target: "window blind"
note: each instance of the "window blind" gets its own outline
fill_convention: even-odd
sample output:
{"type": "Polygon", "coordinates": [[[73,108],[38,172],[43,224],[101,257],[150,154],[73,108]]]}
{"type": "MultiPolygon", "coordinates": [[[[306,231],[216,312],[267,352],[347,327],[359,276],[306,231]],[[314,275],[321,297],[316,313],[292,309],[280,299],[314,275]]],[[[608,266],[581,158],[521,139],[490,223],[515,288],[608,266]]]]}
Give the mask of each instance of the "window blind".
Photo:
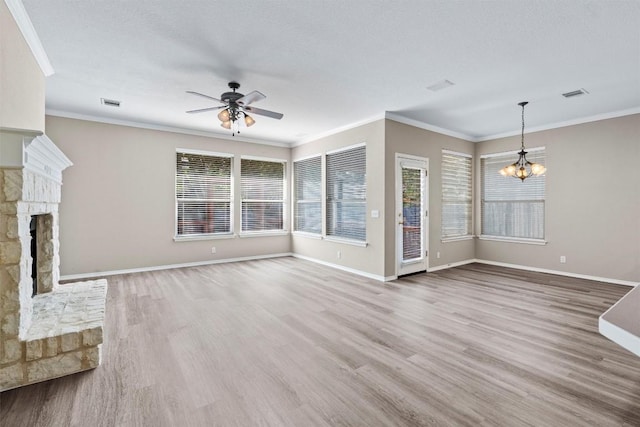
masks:
{"type": "Polygon", "coordinates": [[[443,239],[467,236],[472,235],[472,157],[465,155],[443,151],[442,156],[442,210],[441,235],[443,239]]]}
{"type": "MultiPolygon", "coordinates": [[[[500,154],[485,157],[481,159],[482,193],[481,214],[482,234],[489,236],[535,239],[544,239],[545,185],[545,179],[544,175],[528,178],[524,181],[510,177],[500,175],[499,170],[517,159],[517,154],[500,154]]],[[[527,158],[532,162],[545,164],[545,153],[543,149],[528,152],[527,158]]]]}
{"type": "Polygon", "coordinates": [[[276,230],[284,230],[284,176],[285,166],[284,162],[247,159],[241,159],[241,196],[242,202],[241,229],[246,232],[276,230]]]}
{"type": "Polygon", "coordinates": [[[294,196],[295,200],[294,209],[294,230],[317,234],[322,233],[322,192],[321,169],[321,156],[310,158],[294,162],[294,196]]]}
{"type": "Polygon", "coordinates": [[[366,241],[366,147],[364,145],[332,153],[326,155],[327,193],[326,197],[327,223],[327,235],[361,241],[366,241]]]}
{"type": "Polygon", "coordinates": [[[223,233],[231,233],[231,157],[212,156],[208,155],[176,152],[176,190],[177,236],[223,233]]]}

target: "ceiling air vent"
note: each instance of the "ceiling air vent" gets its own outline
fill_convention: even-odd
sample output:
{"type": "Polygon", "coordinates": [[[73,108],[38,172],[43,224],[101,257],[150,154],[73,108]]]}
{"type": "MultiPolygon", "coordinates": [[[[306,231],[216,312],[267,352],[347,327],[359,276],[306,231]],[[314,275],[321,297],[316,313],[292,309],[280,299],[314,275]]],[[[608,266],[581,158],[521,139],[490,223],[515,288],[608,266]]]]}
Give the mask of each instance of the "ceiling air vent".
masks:
{"type": "Polygon", "coordinates": [[[115,107],[120,107],[120,102],[121,101],[102,98],[101,97],[101,102],[103,105],[115,107]]]}
{"type": "Polygon", "coordinates": [[[446,88],[454,85],[455,83],[445,79],[445,80],[440,81],[429,86],[426,88],[428,89],[435,92],[446,88]]]}
{"type": "Polygon", "coordinates": [[[561,94],[566,98],[569,98],[586,94],[590,93],[589,92],[582,88],[577,90],[576,90],[561,94]]]}

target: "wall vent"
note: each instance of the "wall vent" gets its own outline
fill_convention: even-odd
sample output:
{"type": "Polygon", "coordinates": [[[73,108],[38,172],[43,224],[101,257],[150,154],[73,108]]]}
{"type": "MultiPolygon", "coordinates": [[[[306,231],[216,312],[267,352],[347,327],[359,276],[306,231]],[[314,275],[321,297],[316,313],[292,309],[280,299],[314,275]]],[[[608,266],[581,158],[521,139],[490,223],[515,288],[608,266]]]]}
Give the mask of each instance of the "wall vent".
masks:
{"type": "Polygon", "coordinates": [[[120,107],[120,102],[121,101],[102,98],[101,99],[101,103],[104,105],[115,107],[120,107]]]}
{"type": "Polygon", "coordinates": [[[566,98],[568,98],[586,94],[590,93],[583,88],[576,90],[561,94],[566,98]]]}

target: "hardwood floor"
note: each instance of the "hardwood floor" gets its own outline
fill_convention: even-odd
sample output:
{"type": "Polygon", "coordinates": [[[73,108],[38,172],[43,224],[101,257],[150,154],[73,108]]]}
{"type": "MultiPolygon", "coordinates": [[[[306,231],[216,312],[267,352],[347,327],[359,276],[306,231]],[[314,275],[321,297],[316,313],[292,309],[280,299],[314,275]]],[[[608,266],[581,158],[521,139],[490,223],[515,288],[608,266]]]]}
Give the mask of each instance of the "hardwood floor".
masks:
{"type": "Polygon", "coordinates": [[[0,393],[0,426],[255,426],[407,426],[430,425],[480,426],[640,426],[640,359],[597,333],[597,317],[628,291],[627,287],[477,264],[382,283],[293,258],[282,258],[109,277],[103,365],[95,370],[0,393]]]}

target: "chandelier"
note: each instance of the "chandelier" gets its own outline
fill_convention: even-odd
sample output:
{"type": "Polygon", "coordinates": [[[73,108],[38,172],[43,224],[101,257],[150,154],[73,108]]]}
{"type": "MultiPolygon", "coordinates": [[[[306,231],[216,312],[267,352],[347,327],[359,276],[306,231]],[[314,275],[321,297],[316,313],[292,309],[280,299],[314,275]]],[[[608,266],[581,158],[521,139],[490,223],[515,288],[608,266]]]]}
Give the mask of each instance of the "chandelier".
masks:
{"type": "Polygon", "coordinates": [[[520,102],[518,105],[522,107],[522,120],[521,143],[521,149],[518,153],[519,157],[516,162],[501,169],[500,174],[504,176],[509,176],[521,179],[522,181],[531,176],[538,176],[543,174],[546,172],[546,168],[541,164],[528,161],[526,157],[527,152],[525,151],[524,140],[524,128],[525,124],[524,119],[524,108],[529,102],[520,102]]]}

